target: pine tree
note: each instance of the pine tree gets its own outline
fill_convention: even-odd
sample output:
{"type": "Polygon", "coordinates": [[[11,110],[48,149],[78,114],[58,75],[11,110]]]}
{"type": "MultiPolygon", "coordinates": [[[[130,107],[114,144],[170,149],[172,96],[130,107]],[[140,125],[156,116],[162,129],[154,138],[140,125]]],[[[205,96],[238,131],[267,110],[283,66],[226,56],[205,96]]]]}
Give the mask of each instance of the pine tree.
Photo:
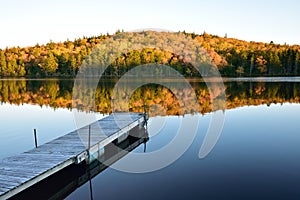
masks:
{"type": "Polygon", "coordinates": [[[75,76],[75,75],[77,72],[77,61],[75,56],[73,54],[70,58],[70,70],[71,70],[70,74],[73,76],[75,76]]]}
{"type": "Polygon", "coordinates": [[[269,63],[269,74],[275,74],[275,75],[279,73],[281,71],[280,68],[281,63],[277,52],[273,52],[270,54],[269,63]]]}
{"type": "Polygon", "coordinates": [[[295,75],[299,75],[299,69],[300,65],[299,67],[300,63],[300,52],[298,51],[297,50],[295,57],[295,68],[294,73],[295,75]]]}
{"type": "Polygon", "coordinates": [[[55,73],[58,68],[58,65],[57,60],[51,51],[50,53],[49,51],[48,57],[44,60],[42,64],[40,64],[40,66],[45,75],[51,74],[55,73]]]}
{"type": "Polygon", "coordinates": [[[0,76],[3,76],[4,75],[6,70],[7,70],[7,66],[5,53],[1,50],[0,53],[0,76]]]}

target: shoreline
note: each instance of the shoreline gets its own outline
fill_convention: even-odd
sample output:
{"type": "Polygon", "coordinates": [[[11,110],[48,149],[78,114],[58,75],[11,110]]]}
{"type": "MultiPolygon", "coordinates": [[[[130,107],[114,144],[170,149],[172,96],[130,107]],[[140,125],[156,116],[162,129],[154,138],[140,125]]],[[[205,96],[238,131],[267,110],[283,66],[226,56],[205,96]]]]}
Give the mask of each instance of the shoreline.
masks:
{"type": "MultiPolygon", "coordinates": [[[[300,76],[278,76],[274,77],[204,77],[206,78],[192,77],[186,78],[182,80],[178,80],[178,77],[173,77],[175,78],[170,77],[166,78],[160,77],[165,81],[175,81],[182,82],[180,81],[197,82],[220,82],[220,78],[221,78],[223,82],[230,82],[234,81],[241,82],[290,82],[300,82],[300,76]]],[[[35,81],[56,80],[71,80],[73,81],[79,78],[74,77],[42,77],[44,78],[38,77],[35,78],[33,77],[28,78],[24,77],[0,77],[1,82],[2,81],[9,80],[30,80],[35,81]]],[[[154,79],[153,78],[155,77],[146,77],[140,76],[142,77],[133,77],[132,82],[138,81],[139,80],[144,80],[142,81],[154,79]]],[[[120,79],[108,77],[102,77],[101,80],[105,80],[109,82],[114,81],[119,81],[120,79]]],[[[94,76],[96,77],[87,77],[85,78],[93,79],[97,79],[98,77],[94,76]]],[[[157,79],[157,77],[154,78],[157,79]]]]}

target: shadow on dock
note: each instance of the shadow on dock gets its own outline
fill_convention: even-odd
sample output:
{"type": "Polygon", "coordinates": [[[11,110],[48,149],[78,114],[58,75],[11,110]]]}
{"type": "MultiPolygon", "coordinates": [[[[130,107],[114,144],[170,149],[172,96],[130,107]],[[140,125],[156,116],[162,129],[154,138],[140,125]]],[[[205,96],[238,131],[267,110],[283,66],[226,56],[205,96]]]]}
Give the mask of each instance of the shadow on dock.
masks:
{"type": "MultiPolygon", "coordinates": [[[[121,141],[117,139],[105,146],[102,151],[103,153],[98,157],[94,159],[89,163],[73,164],[53,175],[18,194],[9,199],[64,199],[70,194],[78,188],[89,181],[107,168],[114,163],[142,144],[146,145],[146,142],[149,140],[147,130],[143,127],[137,126],[129,131],[129,136],[121,141]]],[[[91,191],[93,189],[90,187],[91,191]]]]}

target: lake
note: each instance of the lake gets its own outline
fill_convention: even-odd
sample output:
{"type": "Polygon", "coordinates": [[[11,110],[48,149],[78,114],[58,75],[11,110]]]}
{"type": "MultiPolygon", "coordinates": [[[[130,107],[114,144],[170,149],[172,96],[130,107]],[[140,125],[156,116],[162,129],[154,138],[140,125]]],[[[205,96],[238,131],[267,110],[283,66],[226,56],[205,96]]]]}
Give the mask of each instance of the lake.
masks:
{"type": "MultiPolygon", "coordinates": [[[[33,128],[37,130],[39,146],[79,127],[73,114],[77,112],[83,115],[94,115],[97,120],[104,117],[113,111],[122,111],[126,108],[132,112],[143,112],[145,108],[149,113],[149,119],[147,128],[149,139],[146,144],[138,144],[129,154],[124,156],[111,166],[102,170],[89,181],[85,182],[65,195],[66,199],[133,199],[283,199],[299,199],[300,195],[300,148],[300,125],[298,116],[300,112],[300,84],[296,79],[256,80],[249,79],[243,80],[228,79],[224,84],[226,91],[226,110],[213,109],[206,83],[191,80],[190,84],[195,92],[199,105],[197,109],[186,105],[187,112],[183,112],[178,98],[185,99],[190,95],[183,90],[174,92],[158,84],[149,84],[130,93],[128,87],[120,88],[112,99],[115,81],[100,82],[94,96],[90,90],[84,91],[84,98],[88,99],[95,96],[95,106],[74,107],[74,95],[80,97],[73,90],[74,80],[43,79],[39,80],[19,79],[2,79],[0,83],[0,159],[34,148],[33,128]],[[163,168],[145,173],[130,173],[118,170],[119,166],[126,163],[132,154],[145,154],[153,152],[158,152],[175,138],[179,128],[185,122],[198,122],[195,137],[185,152],[171,164],[163,168]],[[205,138],[213,117],[218,111],[224,114],[224,126],[215,144],[209,153],[203,158],[199,158],[199,152],[205,138]],[[117,103],[112,103],[120,99],[117,103]]],[[[156,161],[169,159],[162,154],[156,161]]],[[[187,135],[191,129],[187,126],[185,130],[187,135]]],[[[218,99],[218,93],[214,98],[218,99]]],[[[135,165],[140,163],[131,163],[135,165]]]]}

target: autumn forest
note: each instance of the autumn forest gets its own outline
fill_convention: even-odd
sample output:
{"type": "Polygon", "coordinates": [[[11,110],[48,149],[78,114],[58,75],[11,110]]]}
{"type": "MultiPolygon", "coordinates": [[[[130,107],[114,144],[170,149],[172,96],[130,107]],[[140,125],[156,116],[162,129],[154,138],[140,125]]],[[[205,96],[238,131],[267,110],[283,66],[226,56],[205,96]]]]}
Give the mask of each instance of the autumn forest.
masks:
{"type": "MultiPolygon", "coordinates": [[[[186,36],[191,38],[201,45],[207,52],[213,62],[218,68],[222,76],[231,77],[271,76],[300,76],[300,45],[283,45],[275,44],[272,40],[268,43],[256,42],[249,42],[232,38],[222,37],[205,33],[201,34],[189,33],[183,32],[186,36]]],[[[56,43],[51,41],[44,45],[37,44],[31,47],[16,47],[0,49],[0,77],[30,77],[34,78],[47,77],[75,77],[80,67],[84,60],[99,43],[108,38],[113,36],[108,34],[92,37],[85,37],[71,41],[60,42],[56,43]]],[[[130,52],[128,55],[124,55],[123,62],[112,68],[106,74],[107,76],[114,77],[120,76],[120,71],[124,72],[130,68],[137,65],[148,63],[168,64],[186,77],[198,77],[200,74],[192,73],[193,69],[189,65],[179,58],[177,60],[173,59],[174,55],[151,49],[145,49],[141,51],[130,52]],[[146,51],[149,58],[148,60],[143,59],[146,51]]],[[[120,33],[117,30],[116,34],[120,33]]]]}

